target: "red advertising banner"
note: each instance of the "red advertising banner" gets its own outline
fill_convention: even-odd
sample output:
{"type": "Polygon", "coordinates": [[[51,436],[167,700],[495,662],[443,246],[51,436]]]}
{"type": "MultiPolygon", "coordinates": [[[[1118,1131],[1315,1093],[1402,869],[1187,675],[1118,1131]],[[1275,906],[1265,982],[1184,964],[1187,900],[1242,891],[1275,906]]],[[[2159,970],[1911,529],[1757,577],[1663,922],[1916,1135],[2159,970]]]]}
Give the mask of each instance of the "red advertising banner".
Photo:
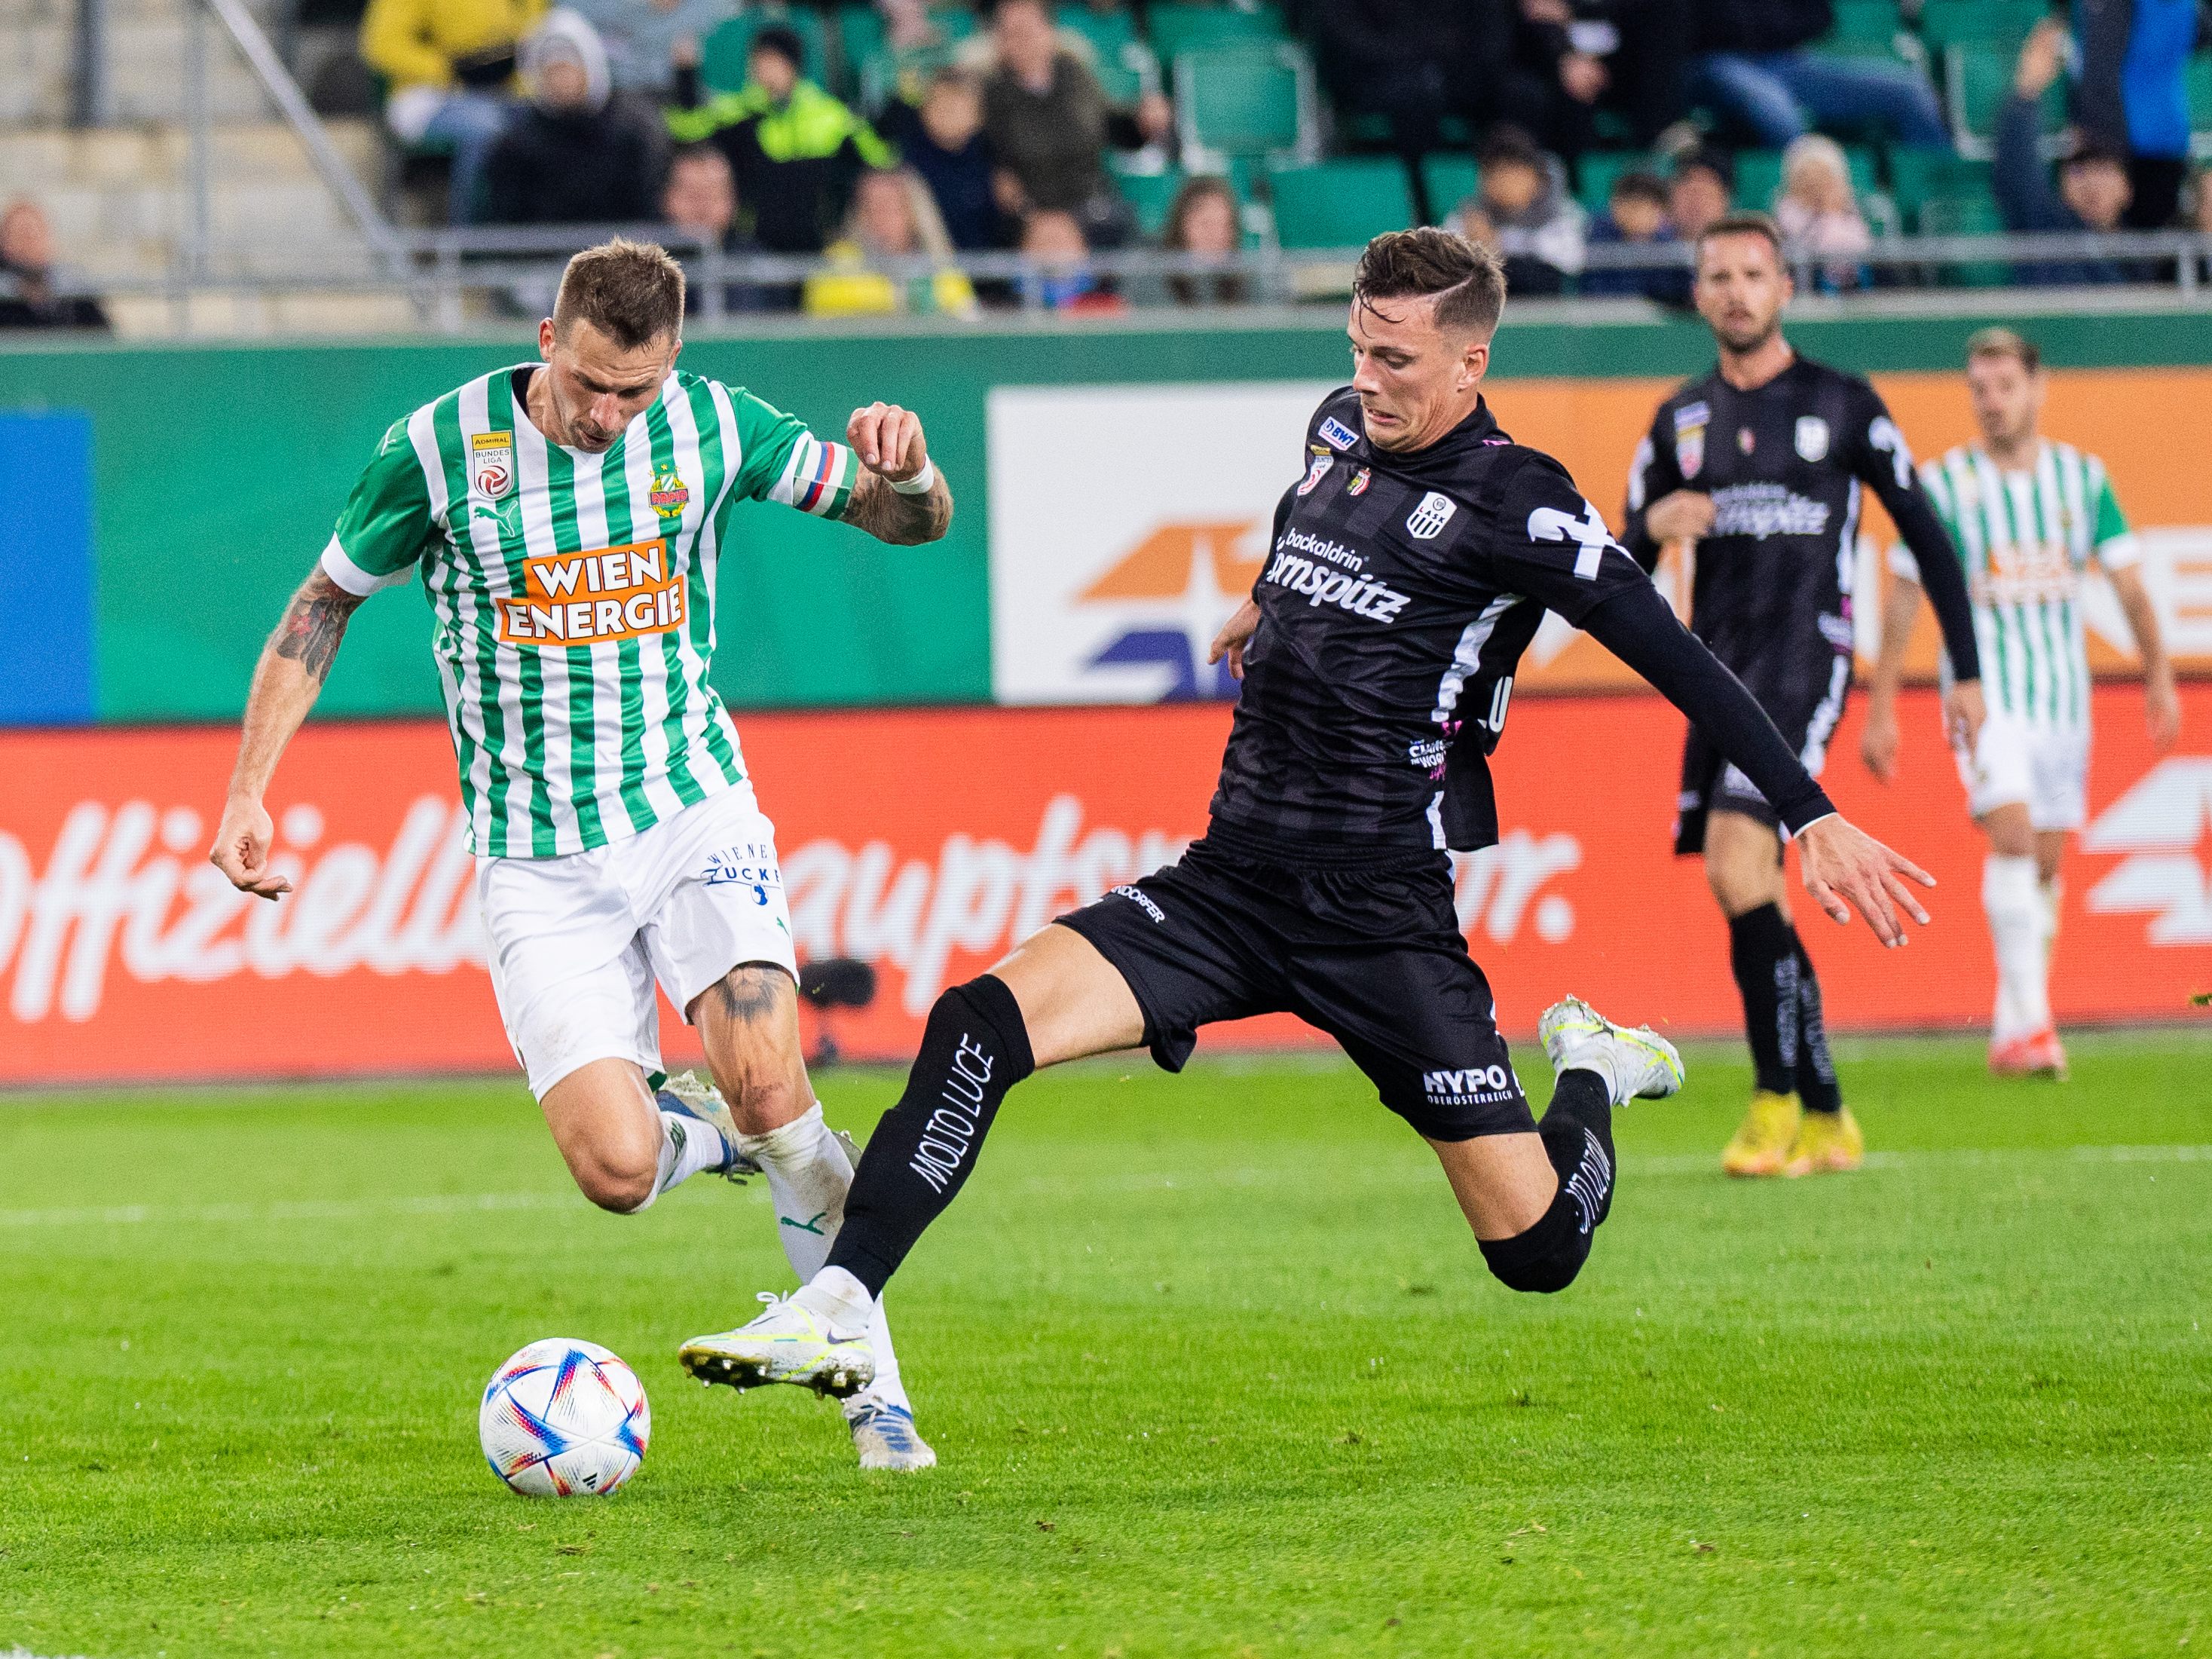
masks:
{"type": "MultiPolygon", "coordinates": [[[[276,905],[236,895],[204,860],[235,738],[220,729],[0,734],[0,1084],[483,1070],[511,1066],[483,963],[447,735],[434,723],[311,726],[292,746],[270,803],[295,892],[276,905]]],[[[835,1034],[848,1056],[903,1059],[938,992],[978,971],[1054,914],[1167,860],[1203,826],[1229,711],[1218,704],[1156,707],[753,715],[740,724],[761,799],[775,823],[800,952],[872,961],[881,975],[875,1006],[842,1016],[835,1034]]],[[[1729,1033],[1739,1020],[1723,931],[1696,864],[1668,856],[1681,718],[1650,696],[1590,696],[1521,702],[1498,759],[1504,842],[1459,866],[1459,908],[1510,1031],[1525,1036],[1545,1003],[1571,990],[1619,1018],[1684,1034],[1729,1033]]],[[[2135,687],[2100,688],[2090,822],[2070,865],[2053,994],[2062,1021],[2188,1019],[2191,994],[2212,988],[2212,684],[2186,686],[2185,747],[2165,758],[2151,753],[2135,687]]],[[[1838,1030],[1978,1027],[1987,1020],[1994,980],[1978,899],[1983,849],[1939,735],[1933,694],[1908,692],[1903,776],[1885,789],[1856,762],[1856,711],[1832,747],[1831,787],[1847,811],[1936,874],[1936,923],[1901,951],[1801,914],[1838,1030]]],[[[1285,1017],[1209,1034],[1208,1043],[1318,1040],[1285,1017]]],[[[691,1035],[663,1010],[671,1059],[696,1058],[691,1035]]]]}

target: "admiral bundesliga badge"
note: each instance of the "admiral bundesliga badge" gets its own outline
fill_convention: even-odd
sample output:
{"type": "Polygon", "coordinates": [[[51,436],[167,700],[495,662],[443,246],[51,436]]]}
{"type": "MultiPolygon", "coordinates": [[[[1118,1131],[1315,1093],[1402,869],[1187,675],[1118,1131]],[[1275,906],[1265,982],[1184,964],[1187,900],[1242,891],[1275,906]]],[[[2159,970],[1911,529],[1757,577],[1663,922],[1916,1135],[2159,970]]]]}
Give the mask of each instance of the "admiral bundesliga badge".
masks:
{"type": "Polygon", "coordinates": [[[470,463],[471,483],[477,493],[487,499],[497,501],[507,493],[514,483],[513,436],[509,430],[472,434],[470,439],[470,463]]]}

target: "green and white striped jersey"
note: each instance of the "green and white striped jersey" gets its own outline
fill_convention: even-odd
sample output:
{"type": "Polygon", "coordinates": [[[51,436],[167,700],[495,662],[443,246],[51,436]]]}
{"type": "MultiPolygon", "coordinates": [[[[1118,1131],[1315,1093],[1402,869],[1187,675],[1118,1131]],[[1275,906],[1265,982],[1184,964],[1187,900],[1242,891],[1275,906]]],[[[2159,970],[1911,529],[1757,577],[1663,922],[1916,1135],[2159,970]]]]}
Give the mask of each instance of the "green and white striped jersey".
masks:
{"type": "MultiPolygon", "coordinates": [[[[2141,556],[2100,460],[2063,443],[2039,441],[2031,468],[2002,471],[1979,446],[1960,446],[1920,468],[1923,484],[1965,566],[1973,605],[1988,707],[2044,726],[2080,726],[2087,723],[2090,685],[2081,589],[2092,558],[2111,571],[2136,564],[2141,556]]],[[[1892,569],[1914,580],[1919,573],[1910,554],[1900,546],[1891,552],[1892,569]]]]}
{"type": "Polygon", "coordinates": [[[505,368],[467,383],[392,425],[355,489],[321,560],[330,579],[356,596],[408,580],[418,567],[436,618],[433,640],[476,854],[542,859],[593,848],[637,832],[745,778],[735,729],[706,675],[714,644],[715,576],[733,504],[746,499],[773,501],[828,518],[841,516],[858,475],[854,454],[746,392],[691,374],[671,373],[658,398],[603,455],[549,443],[517,396],[518,370],[505,368]]]}

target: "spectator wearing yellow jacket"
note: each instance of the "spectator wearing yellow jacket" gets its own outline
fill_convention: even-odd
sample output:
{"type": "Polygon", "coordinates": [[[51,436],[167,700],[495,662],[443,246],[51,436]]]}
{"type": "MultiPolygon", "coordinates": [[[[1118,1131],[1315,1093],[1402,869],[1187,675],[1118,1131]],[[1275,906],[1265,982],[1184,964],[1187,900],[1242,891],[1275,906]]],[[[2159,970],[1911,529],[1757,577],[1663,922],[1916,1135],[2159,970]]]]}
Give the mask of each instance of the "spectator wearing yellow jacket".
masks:
{"type": "Polygon", "coordinates": [[[795,32],[779,25],[762,28],[750,43],[746,87],[699,105],[696,70],[679,74],[678,102],[696,106],[671,109],[666,117],[671,131],[680,143],[712,142],[728,156],[739,194],[753,213],[752,234],[766,251],[781,253],[819,252],[859,174],[865,168],[890,167],[896,157],[867,123],[837,99],[799,75],[804,46],[795,32]]]}
{"type": "Polygon", "coordinates": [[[812,316],[908,313],[972,317],[977,310],[977,299],[968,276],[953,264],[952,246],[928,186],[910,169],[901,167],[866,172],[857,183],[841,237],[826,250],[832,269],[806,280],[803,308],[812,316]]]}
{"type": "Polygon", "coordinates": [[[447,145],[453,155],[449,216],[454,224],[469,223],[475,211],[485,161],[507,125],[519,91],[515,75],[520,42],[547,12],[549,0],[370,0],[360,28],[362,58],[388,82],[386,120],[396,137],[407,145],[447,145]]]}

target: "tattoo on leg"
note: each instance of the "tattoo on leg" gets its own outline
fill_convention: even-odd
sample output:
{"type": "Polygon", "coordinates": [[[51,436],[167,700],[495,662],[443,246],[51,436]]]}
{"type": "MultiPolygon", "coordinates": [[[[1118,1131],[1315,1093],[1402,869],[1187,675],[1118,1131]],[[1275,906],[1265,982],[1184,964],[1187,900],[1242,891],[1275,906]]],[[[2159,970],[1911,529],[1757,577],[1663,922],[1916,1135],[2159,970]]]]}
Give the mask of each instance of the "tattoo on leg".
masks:
{"type": "Polygon", "coordinates": [[[750,1024],[773,1015],[780,1001],[779,981],[786,978],[778,969],[753,965],[735,968],[716,988],[723,1013],[733,1020],[750,1024]]]}
{"type": "Polygon", "coordinates": [[[313,573],[295,595],[272,642],[276,655],[297,660],[319,684],[325,681],[350,615],[362,601],[340,587],[319,569],[313,573]]]}

